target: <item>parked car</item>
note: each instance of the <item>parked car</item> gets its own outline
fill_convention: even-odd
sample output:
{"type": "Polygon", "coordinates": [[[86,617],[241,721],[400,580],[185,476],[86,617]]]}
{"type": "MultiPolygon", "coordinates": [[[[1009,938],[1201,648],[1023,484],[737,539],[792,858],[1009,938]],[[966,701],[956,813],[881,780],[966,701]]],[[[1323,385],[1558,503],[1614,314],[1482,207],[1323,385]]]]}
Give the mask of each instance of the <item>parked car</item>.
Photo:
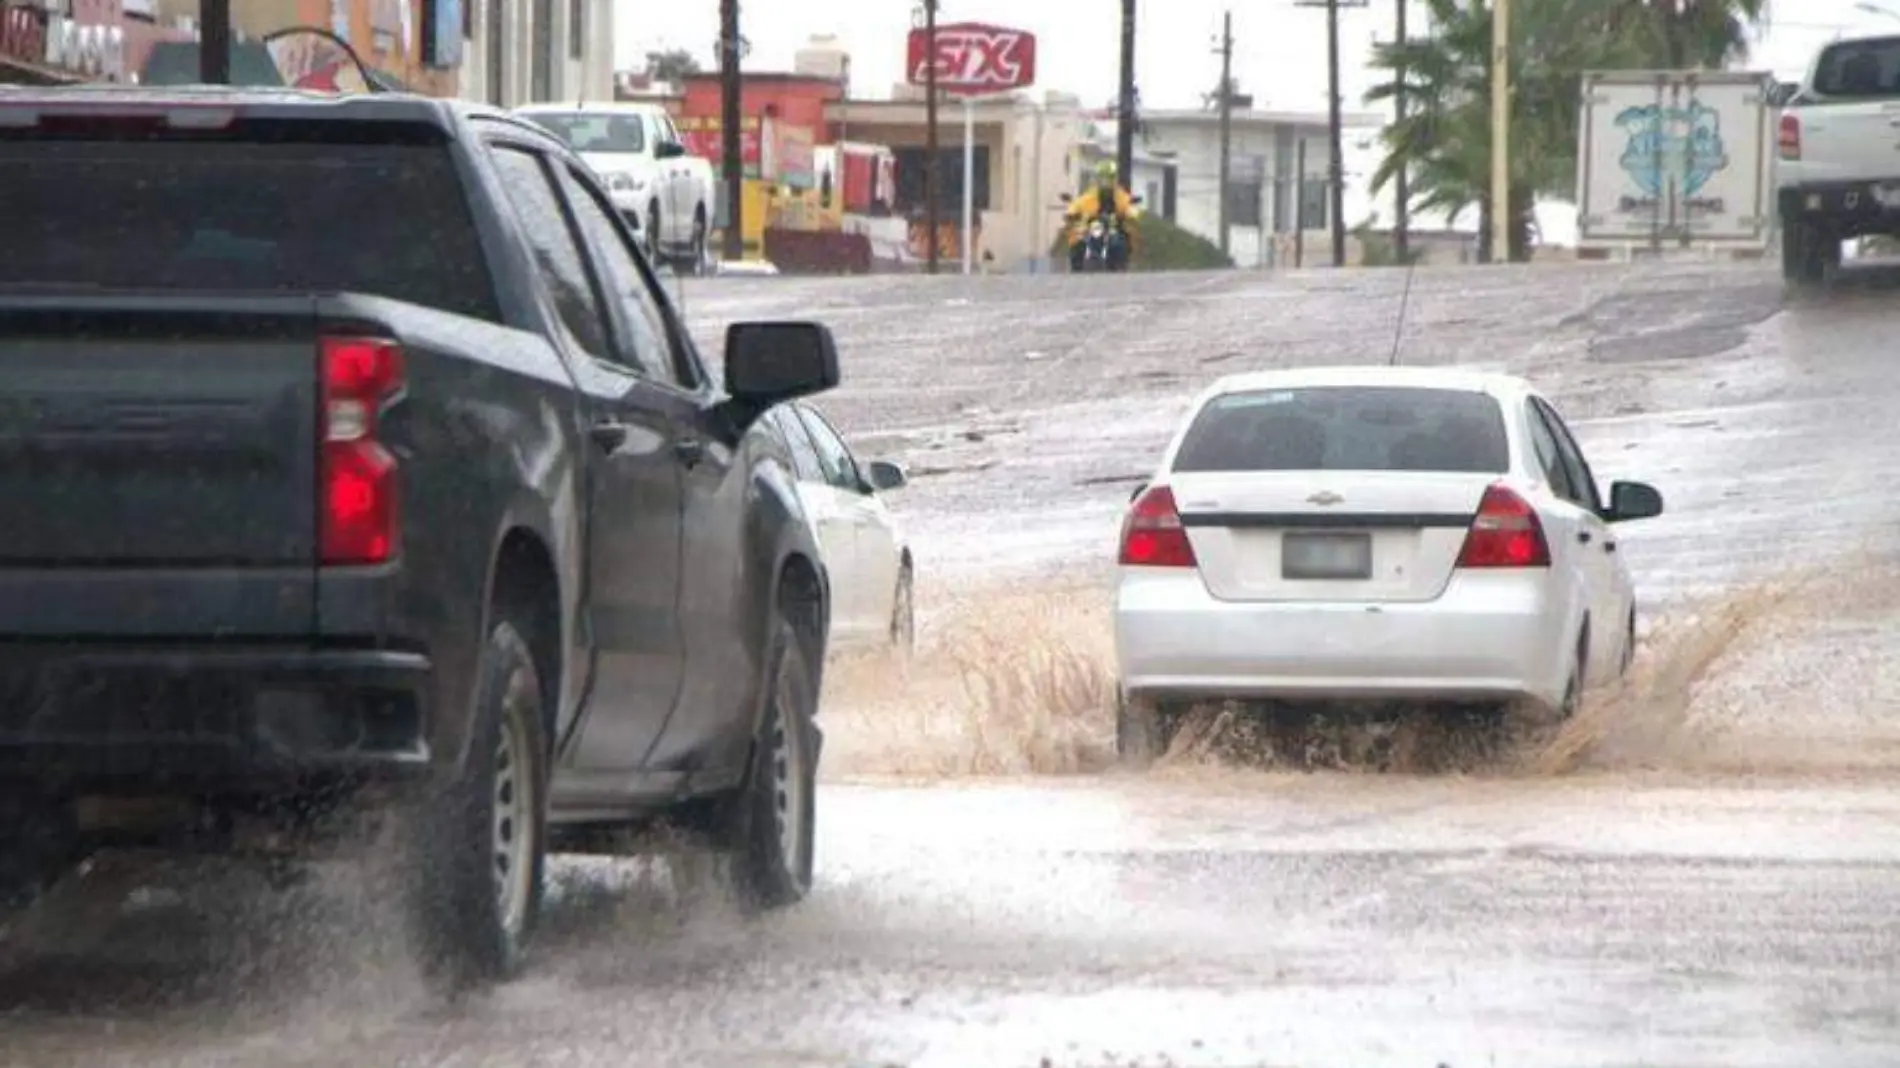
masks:
{"type": "Polygon", "coordinates": [[[613,832],[664,818],[728,854],[745,900],[764,908],[798,901],[812,884],[818,689],[831,616],[831,586],[782,441],[748,431],[777,403],[832,388],[839,376],[831,334],[813,322],[735,324],[727,330],[723,389],[716,384],[602,184],[580,157],[538,125],[483,106],[393,94],[319,99],[291,92],[81,87],[0,94],[0,196],[10,219],[0,273],[0,482],[8,501],[0,555],[0,880],[18,899],[100,844],[169,845],[242,853],[319,844],[363,815],[398,827],[428,959],[454,978],[502,977],[518,967],[535,926],[549,849],[612,849],[613,832]]]}
{"type": "Polygon", "coordinates": [[[1122,532],[1115,624],[1122,694],[1117,740],[1124,758],[1138,765],[1165,751],[1185,705],[1210,700],[1357,701],[1521,706],[1559,716],[1574,715],[1587,688],[1617,678],[1633,658],[1637,609],[1617,525],[1661,514],[1661,494],[1642,482],[1616,482],[1606,504],[1576,441],[1551,403],[1518,378],[1421,369],[1348,368],[1272,372],[1223,378],[1199,398],[1164,454],[1158,472],[1132,501],[1122,532]]]}
{"type": "Polygon", "coordinates": [[[881,496],[906,486],[909,476],[901,464],[886,460],[860,461],[831,424],[811,405],[795,402],[776,408],[766,417],[785,438],[797,473],[800,496],[816,530],[833,591],[832,646],[837,649],[889,646],[905,652],[915,646],[914,561],[907,539],[881,496]]]}
{"type": "Polygon", "coordinates": [[[517,108],[515,112],[546,128],[575,151],[602,176],[617,209],[641,230],[651,262],[675,262],[698,273],[708,269],[708,239],[717,199],[714,175],[709,161],[690,154],[672,118],[663,107],[649,103],[535,103],[517,108]]]}

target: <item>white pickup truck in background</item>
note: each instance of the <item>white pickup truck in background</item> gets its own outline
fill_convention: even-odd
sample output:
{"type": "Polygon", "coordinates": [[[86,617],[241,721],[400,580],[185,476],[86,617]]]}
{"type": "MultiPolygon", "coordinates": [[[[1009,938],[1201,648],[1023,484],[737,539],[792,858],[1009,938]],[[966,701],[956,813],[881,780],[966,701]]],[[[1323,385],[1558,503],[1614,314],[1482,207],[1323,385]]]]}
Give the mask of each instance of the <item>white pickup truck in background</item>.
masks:
{"type": "Polygon", "coordinates": [[[1871,235],[1900,235],[1900,36],[1840,38],[1821,49],[1804,81],[1785,106],[1779,119],[1778,209],[1782,235],[1783,278],[1796,285],[1821,283],[1841,264],[1843,241],[1871,235]]]}
{"type": "Polygon", "coordinates": [[[698,274],[708,266],[708,240],[714,214],[715,184],[711,163],[689,153],[674,123],[663,107],[654,104],[581,102],[572,104],[545,103],[520,106],[515,112],[550,131],[570,146],[601,176],[620,212],[639,230],[653,264],[675,262],[698,274]]]}

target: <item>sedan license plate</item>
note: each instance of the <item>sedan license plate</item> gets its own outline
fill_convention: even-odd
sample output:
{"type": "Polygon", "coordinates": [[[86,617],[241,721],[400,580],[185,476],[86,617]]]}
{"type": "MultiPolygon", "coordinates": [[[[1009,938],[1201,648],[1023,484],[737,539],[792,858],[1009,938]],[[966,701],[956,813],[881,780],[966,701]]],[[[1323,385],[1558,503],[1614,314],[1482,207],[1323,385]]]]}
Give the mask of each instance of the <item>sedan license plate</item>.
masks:
{"type": "Polygon", "coordinates": [[[1322,535],[1290,534],[1283,537],[1281,558],[1283,578],[1295,580],[1335,580],[1368,579],[1371,573],[1371,539],[1369,534],[1334,534],[1322,535]]]}

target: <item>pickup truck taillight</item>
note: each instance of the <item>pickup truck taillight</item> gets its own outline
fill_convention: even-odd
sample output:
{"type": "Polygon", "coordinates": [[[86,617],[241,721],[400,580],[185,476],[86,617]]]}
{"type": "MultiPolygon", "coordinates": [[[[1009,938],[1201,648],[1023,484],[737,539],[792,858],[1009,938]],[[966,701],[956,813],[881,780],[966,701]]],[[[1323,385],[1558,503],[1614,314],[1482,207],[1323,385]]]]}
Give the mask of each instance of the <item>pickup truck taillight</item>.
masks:
{"type": "Polygon", "coordinates": [[[1801,128],[1799,116],[1791,113],[1784,113],[1779,119],[1779,157],[1784,160],[1798,161],[1801,157],[1801,128]]]}
{"type": "Polygon", "coordinates": [[[325,336],[320,343],[322,382],[320,564],[338,566],[386,563],[395,556],[400,530],[397,459],[378,438],[381,410],[405,385],[405,368],[401,346],[384,339],[349,336],[325,336]]]}

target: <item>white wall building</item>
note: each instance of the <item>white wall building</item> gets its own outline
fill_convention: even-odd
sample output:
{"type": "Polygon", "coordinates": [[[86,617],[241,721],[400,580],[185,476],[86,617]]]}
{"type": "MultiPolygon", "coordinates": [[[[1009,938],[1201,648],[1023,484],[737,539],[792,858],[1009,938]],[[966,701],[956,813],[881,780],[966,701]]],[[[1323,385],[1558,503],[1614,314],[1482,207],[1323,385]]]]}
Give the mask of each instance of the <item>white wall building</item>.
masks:
{"type": "MultiPolygon", "coordinates": [[[[1229,253],[1238,268],[1292,266],[1293,236],[1298,227],[1297,203],[1304,198],[1304,262],[1307,267],[1330,262],[1329,138],[1326,115],[1237,109],[1231,115],[1230,144],[1229,253]],[[1300,182],[1301,144],[1304,148],[1305,183],[1300,182]]],[[[1150,110],[1141,115],[1146,131],[1142,146],[1149,153],[1168,156],[1177,164],[1175,221],[1184,228],[1217,243],[1219,226],[1219,121],[1216,112],[1193,110],[1150,110]]],[[[1375,114],[1346,113],[1343,137],[1350,158],[1352,145],[1383,124],[1375,114]]],[[[1351,187],[1356,176],[1348,166],[1347,226],[1364,221],[1351,213],[1365,199],[1351,187]]],[[[1356,250],[1348,249],[1349,263],[1357,259],[1356,250]]]]}
{"type": "Polygon", "coordinates": [[[508,107],[529,103],[614,99],[614,5],[612,0],[466,0],[471,6],[469,23],[472,31],[465,49],[459,84],[461,97],[508,107]]]}

